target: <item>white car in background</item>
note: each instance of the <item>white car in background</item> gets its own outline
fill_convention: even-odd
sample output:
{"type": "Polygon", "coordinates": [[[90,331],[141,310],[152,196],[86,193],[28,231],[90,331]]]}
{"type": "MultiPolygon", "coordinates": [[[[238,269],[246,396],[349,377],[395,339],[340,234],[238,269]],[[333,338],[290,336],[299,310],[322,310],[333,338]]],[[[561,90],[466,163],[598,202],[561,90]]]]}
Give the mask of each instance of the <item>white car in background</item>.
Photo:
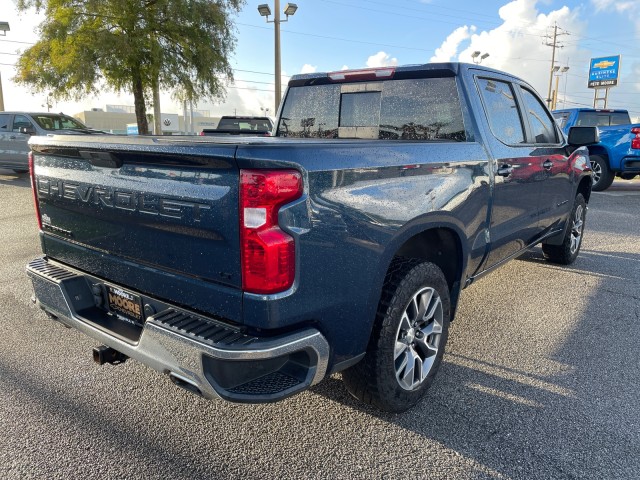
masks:
{"type": "Polygon", "coordinates": [[[105,134],[106,132],[89,128],[73,117],[59,113],[0,112],[0,168],[9,168],[19,173],[28,172],[29,139],[32,135],[47,136],[58,134],[105,134]]]}

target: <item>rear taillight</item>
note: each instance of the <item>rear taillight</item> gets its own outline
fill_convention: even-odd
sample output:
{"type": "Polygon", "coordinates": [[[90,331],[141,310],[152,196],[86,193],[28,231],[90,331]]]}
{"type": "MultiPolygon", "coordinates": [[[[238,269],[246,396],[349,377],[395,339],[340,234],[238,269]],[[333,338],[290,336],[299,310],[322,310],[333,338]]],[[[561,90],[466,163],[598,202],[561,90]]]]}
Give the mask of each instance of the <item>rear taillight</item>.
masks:
{"type": "Polygon", "coordinates": [[[295,273],[295,240],[280,228],[278,222],[278,214],[280,207],[300,197],[303,193],[302,178],[300,173],[294,170],[240,170],[240,224],[242,279],[243,290],[250,293],[269,294],[286,290],[293,284],[295,273]]]}
{"type": "Polygon", "coordinates": [[[28,154],[28,161],[31,183],[31,185],[38,224],[40,230],[44,229],[43,228],[42,223],[37,192],[37,186],[36,182],[35,173],[34,159],[33,152],[30,151],[28,154]]]}
{"type": "Polygon", "coordinates": [[[640,127],[635,127],[631,129],[631,133],[636,135],[635,136],[631,141],[631,148],[634,149],[640,149],[640,127]]]}

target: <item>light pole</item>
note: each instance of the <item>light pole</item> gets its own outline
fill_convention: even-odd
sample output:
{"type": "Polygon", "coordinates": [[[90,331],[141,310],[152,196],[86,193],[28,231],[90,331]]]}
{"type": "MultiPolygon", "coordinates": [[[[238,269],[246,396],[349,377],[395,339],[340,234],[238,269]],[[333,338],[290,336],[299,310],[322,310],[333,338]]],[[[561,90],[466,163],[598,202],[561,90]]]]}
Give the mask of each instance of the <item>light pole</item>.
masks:
{"type": "Polygon", "coordinates": [[[483,60],[490,56],[490,53],[484,53],[483,55],[481,51],[474,51],[472,55],[471,56],[472,59],[475,64],[481,64],[483,60]]]}
{"type": "MultiPolygon", "coordinates": [[[[6,36],[6,32],[11,30],[8,22],[4,22],[0,22],[0,35],[2,36],[6,36]]],[[[5,110],[2,86],[2,82],[1,73],[0,74],[0,111],[4,111],[5,110]]]]}
{"type": "Polygon", "coordinates": [[[553,74],[556,78],[555,85],[555,89],[552,96],[551,110],[555,110],[557,105],[557,100],[559,87],[559,83],[560,77],[564,74],[569,70],[569,66],[562,67],[558,66],[554,66],[552,70],[553,74]]]}
{"type": "Polygon", "coordinates": [[[271,14],[271,10],[268,4],[262,4],[258,6],[258,10],[261,16],[266,17],[265,19],[267,23],[274,23],[275,37],[275,110],[277,113],[281,98],[281,66],[280,31],[280,23],[288,21],[289,16],[293,16],[297,10],[298,6],[294,3],[287,3],[283,12],[286,16],[286,20],[281,20],[280,13],[280,0],[274,0],[274,8],[275,12],[273,21],[268,19],[271,14]]]}
{"type": "Polygon", "coordinates": [[[265,113],[263,114],[268,117],[270,109],[271,108],[268,108],[260,107],[260,110],[265,113]]]}

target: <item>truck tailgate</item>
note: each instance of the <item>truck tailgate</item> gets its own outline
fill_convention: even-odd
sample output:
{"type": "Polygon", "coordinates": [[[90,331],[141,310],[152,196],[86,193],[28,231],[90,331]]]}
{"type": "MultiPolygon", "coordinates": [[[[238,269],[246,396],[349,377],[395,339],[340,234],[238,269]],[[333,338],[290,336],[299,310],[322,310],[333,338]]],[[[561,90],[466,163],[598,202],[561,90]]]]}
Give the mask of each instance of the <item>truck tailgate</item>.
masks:
{"type": "Polygon", "coordinates": [[[96,275],[120,281],[126,286],[163,295],[170,300],[239,320],[241,300],[241,283],[238,214],[238,169],[234,160],[236,144],[190,144],[188,150],[176,143],[156,145],[153,139],[124,140],[116,137],[111,144],[101,140],[99,145],[75,142],[32,141],[37,192],[42,220],[44,249],[48,256],[96,275]],[[216,290],[217,305],[208,303],[213,296],[193,288],[194,284],[216,290]],[[220,291],[228,291],[230,299],[220,295],[220,291]]]}

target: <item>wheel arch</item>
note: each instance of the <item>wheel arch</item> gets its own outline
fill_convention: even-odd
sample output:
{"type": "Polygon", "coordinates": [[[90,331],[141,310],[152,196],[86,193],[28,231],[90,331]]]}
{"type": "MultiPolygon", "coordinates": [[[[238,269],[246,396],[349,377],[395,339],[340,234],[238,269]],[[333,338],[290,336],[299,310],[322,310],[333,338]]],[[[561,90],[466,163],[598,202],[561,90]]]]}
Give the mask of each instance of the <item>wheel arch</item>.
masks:
{"type": "Polygon", "coordinates": [[[458,302],[459,296],[463,286],[463,275],[467,268],[468,252],[468,246],[462,224],[457,219],[441,215],[432,215],[428,214],[405,225],[394,237],[385,250],[379,265],[377,278],[381,279],[374,293],[376,306],[382,291],[384,278],[395,257],[413,258],[433,263],[441,269],[449,287],[451,306],[451,320],[453,320],[458,302]]]}
{"type": "Polygon", "coordinates": [[[588,175],[584,175],[579,181],[576,191],[576,195],[581,193],[584,198],[586,203],[588,204],[592,190],[592,178],[588,175]]]}
{"type": "Polygon", "coordinates": [[[608,166],[611,167],[609,159],[609,152],[607,148],[603,146],[598,144],[599,145],[589,145],[587,148],[590,156],[591,155],[596,155],[600,156],[605,160],[606,160],[608,166]]]}

